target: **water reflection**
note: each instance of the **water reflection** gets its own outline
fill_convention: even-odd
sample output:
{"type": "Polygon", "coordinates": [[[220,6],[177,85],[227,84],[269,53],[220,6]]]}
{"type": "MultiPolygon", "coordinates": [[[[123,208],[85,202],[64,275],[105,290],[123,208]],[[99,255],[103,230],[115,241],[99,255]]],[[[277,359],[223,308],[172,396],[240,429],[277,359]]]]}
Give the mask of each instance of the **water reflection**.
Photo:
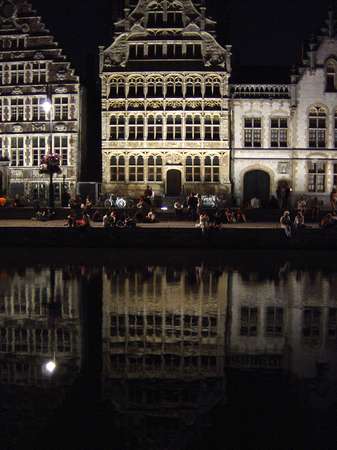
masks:
{"type": "Polygon", "coordinates": [[[169,263],[152,262],[148,265],[118,261],[103,265],[29,266],[0,270],[0,420],[5,425],[0,433],[1,448],[18,449],[23,442],[34,442],[34,448],[46,448],[36,437],[38,432],[45,437],[57,427],[58,432],[48,448],[105,448],[102,443],[112,430],[116,438],[109,448],[123,449],[196,450],[212,442],[212,450],[227,448],[270,448],[270,438],[280,432],[277,448],[288,448],[287,426],[299,447],[327,448],[332,436],[330,426],[337,399],[337,282],[335,269],[307,270],[289,261],[267,264],[260,270],[242,263],[225,264],[217,259],[191,261],[182,259],[169,263]],[[41,370],[46,361],[55,359],[57,366],[55,373],[48,376],[41,370]],[[296,413],[310,430],[305,432],[299,424],[295,431],[290,424],[296,413]],[[255,430],[261,427],[263,433],[252,438],[248,422],[255,430]],[[242,429],[240,440],[234,431],[239,425],[242,429]],[[262,404],[266,415],[256,414],[262,404]],[[271,415],[276,419],[266,426],[271,415]],[[223,422],[229,426],[225,434],[223,422]],[[324,421],[324,433],[319,427],[324,421]]]}

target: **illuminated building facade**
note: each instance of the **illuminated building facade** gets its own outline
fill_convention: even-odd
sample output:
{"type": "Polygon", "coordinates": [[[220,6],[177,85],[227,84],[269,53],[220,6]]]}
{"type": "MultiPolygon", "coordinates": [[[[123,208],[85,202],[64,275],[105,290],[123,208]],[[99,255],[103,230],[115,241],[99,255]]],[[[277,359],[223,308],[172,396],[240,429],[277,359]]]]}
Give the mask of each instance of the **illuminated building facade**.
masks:
{"type": "Polygon", "coordinates": [[[9,192],[12,197],[17,195],[43,200],[48,196],[47,180],[45,175],[40,175],[39,169],[43,156],[49,153],[59,154],[63,173],[55,178],[55,188],[56,200],[60,199],[62,187],[67,189],[73,194],[78,180],[81,161],[80,118],[81,93],[79,80],[74,71],[51,34],[28,2],[19,0],[12,0],[0,2],[0,190],[9,192]],[[51,117],[44,110],[43,105],[47,98],[52,103],[51,117]]]}

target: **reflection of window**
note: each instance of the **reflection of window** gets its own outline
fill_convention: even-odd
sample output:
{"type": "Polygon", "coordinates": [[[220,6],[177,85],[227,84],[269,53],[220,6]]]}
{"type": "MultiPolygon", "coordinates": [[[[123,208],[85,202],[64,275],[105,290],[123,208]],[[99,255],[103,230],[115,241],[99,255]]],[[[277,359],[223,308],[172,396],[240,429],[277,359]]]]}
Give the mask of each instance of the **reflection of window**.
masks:
{"type": "Polygon", "coordinates": [[[247,147],[260,148],[262,145],[262,129],[261,118],[245,118],[244,121],[244,146],[247,147]]]}
{"type": "Polygon", "coordinates": [[[281,148],[283,147],[287,147],[288,145],[288,122],[287,118],[272,118],[271,121],[271,147],[281,148]]]}
{"type": "Polygon", "coordinates": [[[326,113],[324,109],[320,107],[311,108],[309,115],[309,148],[324,148],[326,145],[326,113]]]}
{"type": "Polygon", "coordinates": [[[321,193],[325,192],[326,165],[324,162],[311,162],[309,163],[308,172],[308,191],[311,192],[316,192],[321,193]]]}
{"type": "Polygon", "coordinates": [[[117,156],[112,156],[110,160],[110,175],[111,181],[125,181],[125,159],[123,156],[115,157],[117,156]]]}
{"type": "Polygon", "coordinates": [[[173,116],[171,115],[167,117],[167,140],[181,140],[182,138],[182,120],[181,116],[173,116]]]}
{"type": "Polygon", "coordinates": [[[147,139],[150,140],[162,140],[163,134],[163,120],[162,116],[149,116],[148,119],[148,134],[147,139]]]}
{"type": "Polygon", "coordinates": [[[303,317],[302,334],[304,338],[313,337],[319,337],[321,333],[321,308],[315,307],[310,308],[306,308],[303,313],[303,317]]]}
{"type": "Polygon", "coordinates": [[[155,157],[151,156],[148,159],[148,181],[151,182],[161,182],[162,180],[162,158],[159,156],[155,157]]]}
{"type": "Polygon", "coordinates": [[[110,120],[110,139],[113,140],[124,140],[125,138],[125,117],[123,116],[112,116],[110,120]]]}
{"type": "Polygon", "coordinates": [[[283,308],[273,307],[266,307],[265,335],[268,336],[274,337],[278,336],[282,336],[283,332],[283,308]]]}
{"type": "Polygon", "coordinates": [[[220,117],[218,116],[214,116],[207,115],[205,118],[205,140],[214,140],[219,141],[220,139],[220,117]]]}
{"type": "Polygon", "coordinates": [[[140,182],[144,181],[144,160],[142,156],[138,156],[137,158],[133,156],[129,158],[129,181],[132,182],[140,182]]]}
{"type": "Polygon", "coordinates": [[[205,159],[205,182],[211,182],[216,183],[220,181],[220,164],[219,157],[217,156],[212,157],[208,156],[205,159]]]}
{"type": "Polygon", "coordinates": [[[329,92],[335,92],[336,90],[336,64],[334,61],[330,61],[327,63],[326,70],[326,91],[329,92]]]}
{"type": "Polygon", "coordinates": [[[336,339],[337,337],[337,308],[329,308],[328,325],[328,339],[336,339]]]}
{"type": "Polygon", "coordinates": [[[199,157],[197,156],[193,157],[193,158],[189,156],[186,160],[186,181],[189,182],[200,182],[201,180],[201,161],[199,157]]]}
{"type": "Polygon", "coordinates": [[[186,140],[200,140],[201,138],[201,117],[199,116],[187,116],[186,119],[186,140]]]}
{"type": "Polygon", "coordinates": [[[249,337],[250,336],[257,336],[258,326],[258,309],[255,307],[243,307],[241,308],[240,329],[240,335],[249,337]]]}

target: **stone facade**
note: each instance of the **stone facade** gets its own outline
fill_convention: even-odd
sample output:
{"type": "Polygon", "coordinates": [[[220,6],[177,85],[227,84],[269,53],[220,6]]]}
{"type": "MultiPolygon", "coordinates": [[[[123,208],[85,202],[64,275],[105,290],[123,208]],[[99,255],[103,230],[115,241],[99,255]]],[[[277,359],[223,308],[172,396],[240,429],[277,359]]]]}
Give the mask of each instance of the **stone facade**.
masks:
{"type": "Polygon", "coordinates": [[[289,75],[289,82],[285,84],[229,84],[231,73],[231,46],[221,47],[214,38],[215,23],[207,18],[204,4],[187,0],[178,2],[141,0],[135,5],[125,2],[125,18],[116,23],[115,40],[109,48],[100,48],[100,73],[102,84],[102,131],[103,191],[135,195],[142,192],[149,183],[157,194],[177,195],[192,191],[200,193],[230,193],[237,204],[246,203],[255,195],[265,204],[283,185],[291,190],[293,203],[302,195],[327,203],[330,192],[337,183],[336,122],[337,94],[337,45],[335,16],[331,11],[320,36],[310,43],[308,54],[298,69],[289,75]]]}
{"type": "Polygon", "coordinates": [[[229,110],[229,79],[231,68],[231,47],[222,48],[214,38],[215,23],[205,17],[205,6],[193,4],[191,0],[176,1],[157,1],[143,0],[133,7],[126,2],[125,17],[116,24],[115,40],[110,47],[100,49],[100,73],[102,85],[102,129],[103,191],[135,195],[142,193],[147,184],[151,184],[157,194],[179,195],[187,191],[230,193],[229,110]]]}
{"type": "Polygon", "coordinates": [[[8,191],[11,196],[19,195],[42,200],[48,196],[47,177],[38,173],[42,157],[49,153],[59,154],[62,167],[62,175],[55,177],[55,188],[56,200],[60,199],[62,187],[74,194],[79,175],[80,162],[80,116],[81,94],[79,80],[74,71],[51,34],[28,2],[19,0],[0,1],[0,161],[8,161],[8,165],[0,164],[1,191],[8,191]],[[52,105],[52,112],[46,114],[42,106],[48,98],[52,105]]]}

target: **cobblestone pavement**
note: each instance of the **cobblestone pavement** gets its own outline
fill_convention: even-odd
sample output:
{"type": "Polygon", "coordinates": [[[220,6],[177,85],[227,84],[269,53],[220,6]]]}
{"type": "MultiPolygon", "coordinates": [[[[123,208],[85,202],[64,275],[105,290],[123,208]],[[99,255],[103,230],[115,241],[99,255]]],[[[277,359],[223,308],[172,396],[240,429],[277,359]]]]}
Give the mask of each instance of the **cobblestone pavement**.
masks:
{"type": "MultiPolygon", "coordinates": [[[[30,228],[34,227],[39,228],[47,228],[45,227],[54,228],[63,228],[66,226],[64,220],[56,220],[44,222],[40,221],[28,220],[0,220],[0,227],[25,227],[30,228]]],[[[188,229],[192,229],[196,227],[195,223],[182,221],[180,222],[173,221],[167,222],[164,221],[159,223],[153,224],[139,224],[138,227],[145,228],[154,229],[163,228],[188,229]]],[[[223,228],[233,228],[252,229],[256,228],[263,229],[276,229],[281,227],[278,223],[248,223],[246,224],[238,224],[224,225],[223,228]]],[[[101,223],[92,223],[92,227],[97,228],[103,228],[101,223]]],[[[310,224],[309,226],[312,227],[317,228],[317,225],[310,224]]]]}

